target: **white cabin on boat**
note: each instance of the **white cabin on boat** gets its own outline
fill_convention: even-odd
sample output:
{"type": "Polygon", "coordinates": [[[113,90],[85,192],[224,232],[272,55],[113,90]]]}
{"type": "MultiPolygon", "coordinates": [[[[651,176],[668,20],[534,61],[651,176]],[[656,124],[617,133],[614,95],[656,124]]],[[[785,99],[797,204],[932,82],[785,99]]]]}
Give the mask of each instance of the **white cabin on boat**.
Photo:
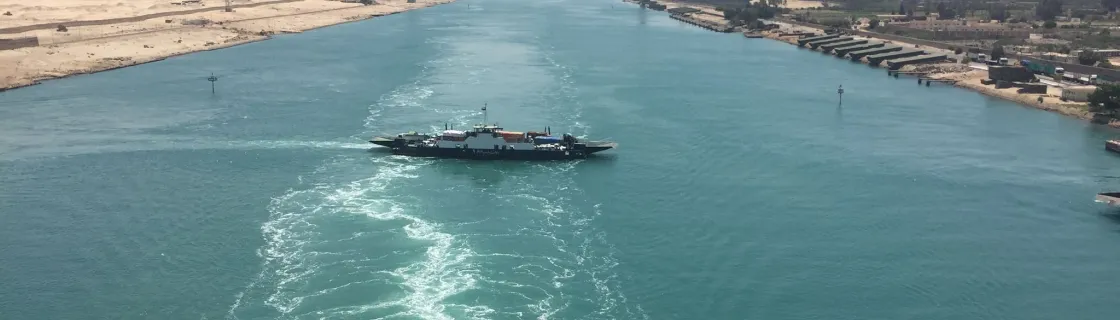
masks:
{"type": "Polygon", "coordinates": [[[510,149],[517,150],[564,150],[565,148],[556,138],[545,136],[541,133],[508,131],[496,125],[480,125],[474,125],[471,131],[451,130],[444,130],[439,136],[426,141],[425,146],[443,148],[485,149],[502,150],[510,149]],[[558,143],[539,144],[539,140],[558,143]]]}

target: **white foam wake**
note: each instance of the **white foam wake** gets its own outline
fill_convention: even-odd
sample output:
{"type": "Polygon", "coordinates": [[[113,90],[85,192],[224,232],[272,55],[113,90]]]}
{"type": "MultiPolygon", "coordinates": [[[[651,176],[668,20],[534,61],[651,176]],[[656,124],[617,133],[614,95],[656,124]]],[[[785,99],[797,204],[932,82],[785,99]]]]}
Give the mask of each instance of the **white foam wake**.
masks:
{"type": "MultiPolygon", "coordinates": [[[[261,228],[267,242],[258,253],[263,259],[262,272],[246,290],[237,296],[228,313],[228,318],[237,318],[242,309],[255,317],[268,310],[278,313],[280,318],[317,318],[346,315],[368,318],[407,316],[425,319],[484,318],[493,310],[485,306],[444,304],[444,299],[475,286],[475,269],[470,261],[474,254],[467,244],[457,236],[441,231],[441,224],[423,218],[423,203],[416,203],[408,191],[401,192],[396,188],[408,185],[405,181],[417,178],[417,171],[433,162],[425,159],[390,156],[381,158],[353,157],[335,159],[316,169],[311,177],[300,178],[313,186],[302,190],[292,190],[273,199],[269,206],[270,218],[261,228]],[[337,182],[337,171],[375,166],[376,170],[371,176],[347,182],[337,182]],[[362,299],[350,296],[353,292],[379,295],[362,299]],[[376,244],[381,250],[362,250],[363,243],[376,244]],[[337,234],[342,230],[352,229],[355,223],[361,224],[357,232],[337,234]],[[336,282],[338,275],[346,275],[346,281],[336,282]]],[[[365,120],[366,132],[350,138],[365,138],[386,126],[384,121],[409,117],[394,117],[396,113],[446,114],[455,122],[461,123],[472,114],[426,107],[423,102],[434,94],[431,88],[416,82],[398,88],[370,107],[370,114],[365,120]]],[[[289,142],[243,142],[236,145],[247,147],[261,146],[287,148],[311,147],[368,148],[367,144],[289,142]]]]}
{"type": "MultiPolygon", "coordinates": [[[[547,319],[558,314],[566,314],[564,310],[576,304],[599,306],[593,314],[583,314],[580,318],[603,319],[649,319],[640,305],[629,301],[623,292],[620,276],[614,268],[618,263],[615,257],[616,248],[606,239],[606,234],[594,227],[593,221],[602,214],[601,204],[582,203],[587,196],[574,179],[575,168],[581,161],[559,164],[536,165],[536,174],[548,176],[549,184],[525,182],[519,183],[514,189],[526,191],[506,198],[517,198],[530,210],[538,214],[537,224],[528,232],[550,239],[558,254],[541,260],[523,256],[519,272],[527,272],[537,277],[552,280],[552,288],[541,288],[556,293],[546,293],[547,298],[527,307],[541,319],[547,319]],[[568,292],[586,283],[590,282],[594,292],[568,292]]],[[[591,126],[583,122],[584,105],[579,98],[578,87],[573,83],[570,70],[558,62],[549,53],[541,57],[554,68],[560,86],[553,89],[548,97],[550,104],[556,107],[551,111],[569,125],[568,131],[579,138],[585,138],[591,134],[591,126]]]]}
{"type": "Polygon", "coordinates": [[[530,308],[541,319],[549,318],[574,304],[597,305],[599,310],[583,317],[593,319],[642,319],[648,317],[640,306],[629,302],[622,290],[619,275],[614,268],[619,264],[615,256],[616,249],[606,238],[606,234],[593,226],[594,220],[602,214],[600,204],[581,204],[579,199],[586,199],[584,192],[569,175],[578,163],[570,163],[561,165],[538,166],[543,173],[550,176],[551,185],[528,183],[519,184],[517,188],[527,192],[508,196],[512,200],[524,203],[526,208],[537,214],[537,221],[529,232],[550,239],[557,253],[540,263],[539,259],[525,259],[521,266],[540,271],[530,272],[551,281],[552,285],[548,290],[557,292],[530,308]],[[593,292],[567,292],[581,286],[589,281],[593,292]]]}
{"type": "MultiPolygon", "coordinates": [[[[262,252],[274,280],[275,289],[265,303],[286,315],[299,313],[301,304],[307,299],[331,293],[328,289],[308,294],[303,289],[312,282],[321,280],[320,255],[346,253],[312,249],[329,247],[330,242],[355,241],[368,240],[363,237],[339,239],[321,233],[331,219],[346,220],[340,216],[351,215],[363,216],[377,221],[403,223],[401,229],[408,239],[423,242],[427,247],[418,261],[390,271],[375,270],[384,275],[379,279],[402,284],[407,289],[402,298],[393,301],[335,308],[327,310],[314,310],[313,314],[355,314],[403,307],[399,315],[411,315],[426,319],[452,319],[442,302],[447,297],[473,287],[474,281],[469,259],[473,254],[469,248],[453,235],[439,231],[440,225],[409,213],[407,206],[387,195],[393,183],[417,177],[413,172],[427,163],[420,160],[397,159],[374,161],[382,168],[372,177],[351,182],[338,188],[323,187],[291,192],[276,199],[271,207],[273,218],[261,228],[270,242],[262,252]]],[[[356,264],[346,269],[360,269],[362,265],[356,264]]],[[[482,313],[486,309],[475,309],[482,313]]],[[[359,259],[368,257],[349,257],[359,259]]]]}
{"type": "Polygon", "coordinates": [[[407,217],[400,206],[391,200],[379,199],[377,193],[384,192],[393,180],[412,177],[408,173],[418,168],[419,164],[404,164],[387,161],[378,161],[381,166],[376,174],[369,178],[351,182],[341,187],[322,185],[306,190],[291,191],[284,195],[274,198],[269,207],[270,219],[261,228],[268,242],[260,251],[265,261],[265,277],[271,280],[274,290],[264,302],[286,316],[296,310],[304,299],[310,297],[300,289],[319,271],[317,256],[330,252],[326,249],[312,249],[328,243],[347,240],[332,238],[324,233],[323,226],[344,215],[359,214],[381,220],[387,220],[407,217]],[[370,197],[371,199],[362,203],[354,202],[357,197],[370,197]]]}
{"type": "MultiPolygon", "coordinates": [[[[416,209],[392,194],[395,186],[406,180],[417,178],[416,171],[431,162],[427,160],[387,157],[372,160],[378,169],[374,176],[342,184],[318,184],[308,189],[291,191],[274,199],[269,206],[270,218],[261,228],[267,243],[259,252],[264,261],[262,272],[253,285],[268,293],[263,303],[285,317],[306,315],[315,317],[333,314],[384,314],[409,315],[427,319],[452,319],[451,314],[482,318],[491,310],[480,306],[464,306],[451,311],[441,303],[444,299],[473,287],[475,282],[474,268],[470,261],[473,253],[465,243],[454,235],[442,232],[438,223],[426,220],[411,212],[416,209]],[[371,296],[368,304],[322,307],[308,301],[340,294],[343,287],[380,283],[399,284],[404,288],[398,300],[377,303],[371,296]],[[409,240],[418,242],[427,247],[420,252],[410,251],[406,243],[402,249],[379,253],[394,260],[401,258],[410,262],[403,266],[387,269],[367,252],[348,250],[357,242],[379,241],[376,233],[403,233],[409,240]],[[376,222],[370,231],[340,234],[330,234],[340,226],[353,222],[354,217],[366,218],[376,222]],[[346,274],[369,272],[368,276],[358,277],[356,282],[333,284],[316,291],[306,288],[322,286],[340,271],[346,274]]],[[[228,314],[235,319],[244,298],[242,293],[236,300],[228,314]]]]}
{"type": "Polygon", "coordinates": [[[53,145],[41,145],[27,146],[12,150],[0,150],[0,160],[20,160],[49,157],[151,151],[202,150],[264,150],[287,149],[321,149],[354,150],[371,149],[373,145],[362,140],[354,140],[354,142],[334,141],[288,141],[266,140],[244,141],[219,141],[203,138],[148,136],[138,136],[131,139],[122,139],[73,143],[53,145]]]}

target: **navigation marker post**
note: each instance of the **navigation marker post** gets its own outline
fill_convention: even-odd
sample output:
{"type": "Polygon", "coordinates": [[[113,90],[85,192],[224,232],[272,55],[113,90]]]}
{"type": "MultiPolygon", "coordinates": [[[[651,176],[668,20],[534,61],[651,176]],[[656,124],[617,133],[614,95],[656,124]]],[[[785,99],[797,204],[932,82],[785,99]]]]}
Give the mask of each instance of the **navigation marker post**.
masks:
{"type": "Polygon", "coordinates": [[[215,94],[215,82],[219,79],[212,73],[211,72],[211,76],[206,79],[210,82],[211,82],[212,86],[212,94],[215,94]]]}
{"type": "Polygon", "coordinates": [[[842,96],[844,92],[844,90],[842,87],[842,85],[840,85],[837,91],[839,98],[839,102],[838,106],[842,106],[842,96]]]}

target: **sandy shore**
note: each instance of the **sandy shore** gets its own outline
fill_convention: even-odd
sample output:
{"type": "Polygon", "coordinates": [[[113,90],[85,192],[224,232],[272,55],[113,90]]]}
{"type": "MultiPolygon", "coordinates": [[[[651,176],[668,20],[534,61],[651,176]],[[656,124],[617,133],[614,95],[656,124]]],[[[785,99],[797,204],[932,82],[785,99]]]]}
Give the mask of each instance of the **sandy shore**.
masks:
{"type": "Polygon", "coordinates": [[[182,54],[222,48],[267,39],[271,34],[296,32],[447,3],[455,0],[416,0],[415,4],[402,0],[379,0],[376,6],[325,0],[234,0],[234,12],[224,12],[225,0],[202,0],[197,3],[178,4],[181,0],[53,0],[41,5],[29,5],[13,0],[0,0],[0,39],[38,37],[39,46],[0,51],[0,89],[9,89],[34,84],[42,80],[101,71],[155,61],[182,54]],[[65,32],[57,30],[56,24],[81,24],[76,22],[128,18],[153,14],[162,16],[138,21],[103,23],[81,26],[68,26],[65,32]],[[39,25],[50,24],[36,30],[9,32],[14,28],[39,25]],[[203,26],[196,23],[208,20],[203,26]]]}
{"type": "MultiPolygon", "coordinates": [[[[667,8],[684,7],[690,7],[714,13],[720,13],[715,10],[716,6],[711,4],[684,1],[670,0],[655,0],[659,3],[666,5],[667,8]]],[[[822,2],[817,0],[787,0],[785,4],[779,6],[791,9],[797,9],[823,7],[822,2]]],[[[625,0],[623,1],[636,3],[636,0],[625,0]]],[[[756,3],[760,0],[751,0],[752,3],[756,3]]]]}
{"type": "MultiPolygon", "coordinates": [[[[986,71],[974,70],[975,71],[931,74],[930,78],[958,80],[954,84],[955,86],[976,91],[983,94],[1016,102],[1028,106],[1044,110],[1055,112],[1089,121],[1093,120],[1094,113],[1090,112],[1088,104],[1084,102],[1066,102],[1059,100],[1062,88],[1048,87],[1046,94],[1022,94],[1017,92],[1017,88],[1009,88],[997,89],[992,85],[983,85],[980,80],[986,79],[988,75],[986,71]]],[[[1107,125],[1120,128],[1120,120],[1111,120],[1107,125]]]]}

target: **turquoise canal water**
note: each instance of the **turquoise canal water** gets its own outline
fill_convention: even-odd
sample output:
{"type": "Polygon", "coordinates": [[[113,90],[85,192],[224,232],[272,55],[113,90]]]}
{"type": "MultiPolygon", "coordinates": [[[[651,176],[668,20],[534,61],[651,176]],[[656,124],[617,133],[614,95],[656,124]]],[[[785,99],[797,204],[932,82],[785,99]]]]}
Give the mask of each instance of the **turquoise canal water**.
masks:
{"type": "Polygon", "coordinates": [[[1104,151],[1103,144],[1115,131],[942,85],[918,86],[913,79],[890,79],[882,71],[777,42],[709,32],[627,4],[594,0],[469,0],[115,71],[60,80],[0,94],[0,319],[1102,319],[1120,314],[1120,217],[1092,199],[1096,192],[1120,188],[1119,158],[1104,151]],[[502,163],[400,158],[371,149],[364,139],[379,133],[442,129],[444,121],[461,126],[480,121],[484,103],[491,119],[511,129],[563,132],[621,143],[602,157],[575,162],[502,163]],[[204,78],[212,72],[221,76],[214,96],[204,78]],[[845,87],[843,107],[837,107],[836,86],[845,87]]]}

